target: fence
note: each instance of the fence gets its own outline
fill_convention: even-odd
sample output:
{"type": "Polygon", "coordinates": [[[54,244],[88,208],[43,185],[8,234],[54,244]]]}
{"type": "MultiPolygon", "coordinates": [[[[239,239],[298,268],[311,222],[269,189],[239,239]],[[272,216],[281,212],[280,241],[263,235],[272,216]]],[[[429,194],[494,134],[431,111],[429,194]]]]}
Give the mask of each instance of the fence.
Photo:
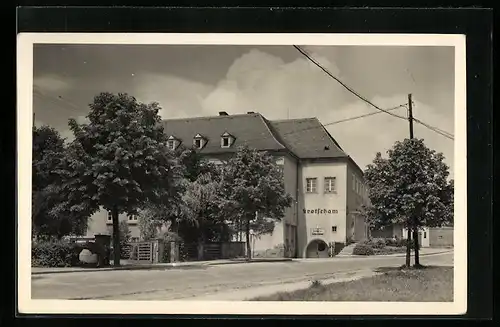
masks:
{"type": "Polygon", "coordinates": [[[146,262],[151,263],[158,262],[155,249],[157,248],[157,241],[148,241],[146,242],[134,242],[129,244],[128,249],[128,254],[129,252],[128,259],[130,260],[142,262],[146,262]]]}
{"type": "Polygon", "coordinates": [[[240,257],[245,257],[245,242],[209,242],[202,245],[201,253],[201,257],[198,256],[198,249],[199,245],[196,243],[188,243],[182,244],[181,255],[185,261],[200,260],[207,260],[228,259],[240,257]]]}

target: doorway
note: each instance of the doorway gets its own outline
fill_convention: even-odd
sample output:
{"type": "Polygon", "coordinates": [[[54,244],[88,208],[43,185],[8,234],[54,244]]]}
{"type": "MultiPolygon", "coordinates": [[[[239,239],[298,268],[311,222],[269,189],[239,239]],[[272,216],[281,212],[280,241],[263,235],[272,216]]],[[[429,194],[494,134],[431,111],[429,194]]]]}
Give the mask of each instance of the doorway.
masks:
{"type": "Polygon", "coordinates": [[[324,241],[320,240],[314,240],[309,243],[309,244],[306,249],[306,258],[327,258],[329,257],[328,252],[328,246],[324,241]]]}

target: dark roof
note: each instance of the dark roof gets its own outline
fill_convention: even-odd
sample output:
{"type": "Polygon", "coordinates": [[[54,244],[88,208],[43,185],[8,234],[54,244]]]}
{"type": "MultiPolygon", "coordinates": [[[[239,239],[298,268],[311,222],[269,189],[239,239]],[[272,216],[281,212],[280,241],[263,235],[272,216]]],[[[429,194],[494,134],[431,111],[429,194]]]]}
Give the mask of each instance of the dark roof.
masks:
{"type": "Polygon", "coordinates": [[[244,145],[261,150],[286,150],[285,146],[279,142],[275,136],[271,131],[261,115],[257,113],[245,114],[222,116],[202,117],[179,119],[164,120],[164,130],[167,136],[173,136],[182,141],[182,144],[187,147],[191,147],[196,134],[200,134],[207,139],[207,144],[199,153],[213,154],[220,153],[234,152],[238,146],[244,145]],[[233,145],[229,148],[221,148],[220,140],[221,136],[226,131],[235,138],[233,145]]]}
{"type": "Polygon", "coordinates": [[[319,121],[317,118],[294,119],[269,121],[258,113],[245,114],[164,120],[164,128],[167,136],[173,136],[182,141],[185,146],[190,147],[196,134],[200,134],[208,140],[207,145],[199,152],[209,154],[233,152],[239,145],[246,145],[261,150],[288,150],[297,157],[302,159],[325,158],[347,158],[347,155],[319,121]],[[229,148],[221,148],[220,143],[221,136],[225,131],[235,137],[234,144],[229,148]]]}
{"type": "Polygon", "coordinates": [[[348,157],[347,155],[319,121],[317,118],[306,118],[302,119],[292,119],[271,121],[269,122],[287,148],[288,148],[297,156],[302,159],[323,158],[344,158],[348,157]]]}

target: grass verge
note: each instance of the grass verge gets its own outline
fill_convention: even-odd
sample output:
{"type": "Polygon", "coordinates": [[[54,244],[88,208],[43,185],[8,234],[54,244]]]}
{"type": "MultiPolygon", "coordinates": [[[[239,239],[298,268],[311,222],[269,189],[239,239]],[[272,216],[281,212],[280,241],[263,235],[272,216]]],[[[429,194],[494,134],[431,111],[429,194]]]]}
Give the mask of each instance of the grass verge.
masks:
{"type": "Polygon", "coordinates": [[[377,270],[383,274],[348,282],[336,283],[328,285],[324,285],[315,280],[308,289],[300,290],[287,293],[279,293],[269,296],[255,298],[254,301],[391,301],[395,302],[399,301],[408,302],[449,302],[453,301],[453,267],[429,266],[421,269],[381,268],[377,270]]]}

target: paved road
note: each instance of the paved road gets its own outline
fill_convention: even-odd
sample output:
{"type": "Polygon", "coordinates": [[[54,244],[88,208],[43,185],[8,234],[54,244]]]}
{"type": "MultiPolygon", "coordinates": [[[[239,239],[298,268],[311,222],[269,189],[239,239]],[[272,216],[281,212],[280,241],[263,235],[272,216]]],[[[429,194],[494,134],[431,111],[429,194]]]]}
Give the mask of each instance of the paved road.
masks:
{"type": "MultiPolygon", "coordinates": [[[[341,258],[306,260],[295,262],[285,262],[238,264],[198,267],[173,268],[166,270],[141,270],[67,273],[38,275],[32,275],[32,285],[31,290],[33,299],[90,299],[123,300],[170,300],[185,299],[238,289],[317,279],[325,279],[334,277],[350,271],[374,269],[380,267],[399,266],[404,263],[404,257],[371,257],[367,258],[341,258]]],[[[453,265],[453,252],[443,254],[431,255],[421,257],[421,263],[425,265],[453,265]]]]}

